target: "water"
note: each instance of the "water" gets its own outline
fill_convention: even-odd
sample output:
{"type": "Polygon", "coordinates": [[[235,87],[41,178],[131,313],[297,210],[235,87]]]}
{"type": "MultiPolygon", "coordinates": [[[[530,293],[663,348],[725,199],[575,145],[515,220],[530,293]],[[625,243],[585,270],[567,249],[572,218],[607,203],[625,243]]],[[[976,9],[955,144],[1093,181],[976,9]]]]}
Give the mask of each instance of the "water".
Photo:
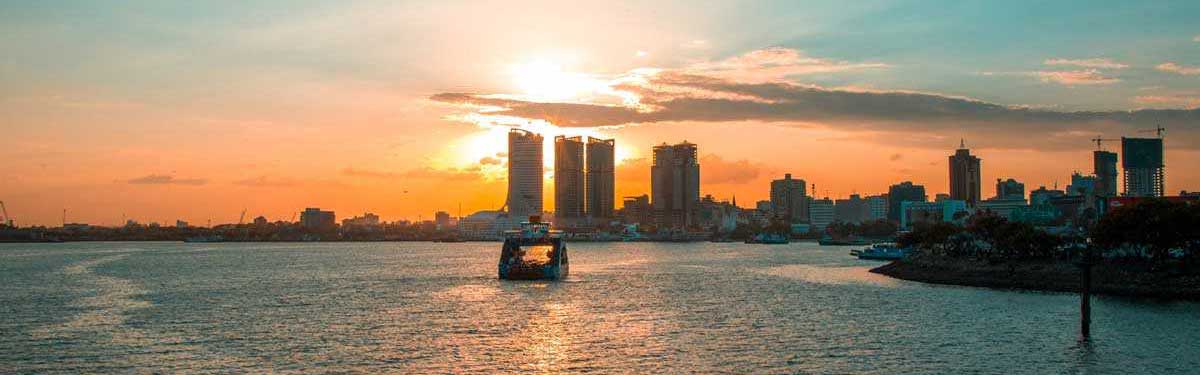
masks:
{"type": "Polygon", "coordinates": [[[1193,373],[1200,367],[1200,303],[1154,303],[1099,296],[1094,302],[1093,340],[1082,344],[1077,338],[1078,300],[1075,295],[939,286],[893,280],[866,272],[873,263],[849,258],[847,248],[797,244],[782,246],[727,244],[571,243],[571,277],[565,282],[508,282],[495,279],[499,243],[279,243],[275,244],[69,243],[0,245],[0,373],[382,373],[942,373],[1067,374],[1126,373],[1152,374],[1193,373]]]}

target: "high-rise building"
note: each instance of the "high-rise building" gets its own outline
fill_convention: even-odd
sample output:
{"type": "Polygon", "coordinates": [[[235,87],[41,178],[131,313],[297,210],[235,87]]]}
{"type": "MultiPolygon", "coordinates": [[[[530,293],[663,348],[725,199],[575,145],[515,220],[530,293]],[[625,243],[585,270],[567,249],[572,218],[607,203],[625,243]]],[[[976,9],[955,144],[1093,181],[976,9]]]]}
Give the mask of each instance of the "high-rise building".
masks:
{"type": "Polygon", "coordinates": [[[651,203],[654,208],[655,223],[661,229],[683,229],[696,223],[696,207],[700,199],[700,185],[697,145],[686,142],[674,145],[663,144],[653,148],[653,162],[651,173],[651,203]]]}
{"type": "Polygon", "coordinates": [[[585,189],[584,174],[584,143],[580,137],[573,137],[557,136],[554,140],[555,160],[554,181],[555,219],[562,224],[569,224],[575,222],[584,215],[585,209],[584,193],[585,189]]]}
{"type": "Polygon", "coordinates": [[[812,230],[817,231],[822,231],[835,220],[834,202],[827,197],[822,199],[813,199],[809,205],[809,220],[812,230]]]}
{"type": "Polygon", "coordinates": [[[925,189],[923,185],[916,185],[909,181],[905,181],[898,184],[889,186],[888,199],[888,205],[887,218],[892,221],[896,222],[900,222],[902,214],[902,202],[926,202],[928,198],[925,189]]]}
{"type": "Polygon", "coordinates": [[[543,137],[535,133],[519,129],[512,129],[508,134],[508,153],[509,157],[508,172],[508,191],[506,204],[511,221],[518,223],[532,215],[541,215],[543,208],[542,200],[543,196],[543,137]]]}
{"type": "Polygon", "coordinates": [[[1164,195],[1165,189],[1165,182],[1163,152],[1163,143],[1161,138],[1128,138],[1122,137],[1122,152],[1123,156],[1122,165],[1124,172],[1124,195],[1132,197],[1160,197],[1164,195]]]}
{"type": "Polygon", "coordinates": [[[996,190],[996,194],[995,198],[1001,200],[1025,200],[1025,188],[1024,184],[1017,181],[1014,179],[1010,178],[1006,180],[997,179],[996,190]]]}
{"type": "Polygon", "coordinates": [[[306,208],[300,215],[301,226],[307,229],[314,230],[332,230],[336,228],[336,217],[334,211],[323,211],[319,208],[306,208]]]}
{"type": "Polygon", "coordinates": [[[1095,192],[1097,196],[1108,197],[1115,197],[1117,194],[1117,170],[1116,165],[1119,157],[1116,153],[1104,151],[1094,151],[1094,173],[1097,179],[1095,192]]]}
{"type": "Polygon", "coordinates": [[[887,219],[888,209],[888,194],[881,195],[869,196],[866,198],[869,209],[869,213],[868,220],[873,221],[887,219]]]}
{"type": "Polygon", "coordinates": [[[588,138],[586,153],[586,196],[585,211],[588,216],[594,218],[613,218],[615,193],[615,141],[611,139],[588,138]]]}
{"type": "Polygon", "coordinates": [[[856,224],[869,220],[870,214],[870,207],[867,200],[862,198],[856,194],[852,194],[846,199],[839,199],[835,200],[834,211],[834,220],[843,222],[856,224]]]}
{"type": "Polygon", "coordinates": [[[809,201],[806,192],[806,181],[802,179],[793,179],[791,174],[785,174],[784,179],[779,179],[771,181],[770,198],[775,217],[786,219],[793,223],[798,223],[807,221],[809,217],[808,210],[808,205],[809,201]]]}
{"type": "Polygon", "coordinates": [[[1092,196],[1096,190],[1096,185],[1098,180],[1096,176],[1088,175],[1083,175],[1077,172],[1074,172],[1071,177],[1071,182],[1067,187],[1065,193],[1071,196],[1092,196]]]}
{"type": "Polygon", "coordinates": [[[965,201],[972,206],[979,202],[981,198],[980,194],[981,186],[980,167],[981,163],[979,158],[970,154],[970,150],[965,147],[965,142],[960,142],[960,148],[956,150],[955,154],[949,157],[950,196],[952,199],[965,201]]]}

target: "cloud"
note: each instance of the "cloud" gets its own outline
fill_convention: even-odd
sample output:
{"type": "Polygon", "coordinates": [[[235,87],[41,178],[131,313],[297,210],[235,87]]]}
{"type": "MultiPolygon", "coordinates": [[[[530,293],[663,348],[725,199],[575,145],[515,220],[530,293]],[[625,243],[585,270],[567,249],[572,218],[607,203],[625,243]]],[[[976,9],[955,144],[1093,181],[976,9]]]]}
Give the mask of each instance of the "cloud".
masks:
{"type": "Polygon", "coordinates": [[[246,179],[234,181],[232,184],[250,187],[291,187],[300,185],[300,181],[291,178],[262,175],[246,179]]]}
{"type": "Polygon", "coordinates": [[[1193,38],[1194,43],[1195,42],[1200,42],[1200,35],[1198,35],[1193,38]]]}
{"type": "Polygon", "coordinates": [[[128,180],[126,182],[130,184],[159,185],[203,185],[207,183],[206,179],[188,178],[175,178],[174,176],[168,175],[152,174],[128,180]]]}
{"type": "MultiPolygon", "coordinates": [[[[1155,109],[1089,111],[1065,111],[1048,108],[1003,105],[970,98],[920,92],[833,88],[798,84],[782,79],[763,81],[733,79],[710,73],[698,74],[691,68],[665,69],[614,85],[612,89],[634,98],[633,102],[617,105],[582,102],[564,103],[541,103],[465,93],[446,93],[434,95],[430,99],[474,109],[486,106],[493,110],[486,114],[528,120],[543,120],[562,127],[593,127],[670,122],[759,122],[801,127],[821,127],[855,134],[851,136],[874,142],[920,147],[945,147],[961,136],[988,139],[987,148],[1076,150],[1086,148],[1089,139],[1101,134],[1116,136],[1159,125],[1175,129],[1171,147],[1200,149],[1200,110],[1155,109]]],[[[1044,75],[1044,79],[1067,84],[1103,84],[1117,81],[1089,68],[1082,73],[1060,72],[1044,75]]]]}
{"type": "Polygon", "coordinates": [[[890,161],[898,161],[902,159],[904,155],[897,153],[894,154],[892,154],[889,158],[890,161]]]}
{"type": "Polygon", "coordinates": [[[747,82],[758,82],[779,80],[792,76],[823,73],[831,73],[888,68],[889,65],[881,63],[855,63],[812,57],[799,50],[777,47],[754,51],[722,60],[695,63],[681,70],[685,73],[729,79],[747,82]]]}
{"type": "Polygon", "coordinates": [[[1200,96],[1174,95],[1146,95],[1142,96],[1136,96],[1133,100],[1134,102],[1145,106],[1152,107],[1185,108],[1200,108],[1200,96]]]}
{"type": "Polygon", "coordinates": [[[1026,74],[1040,79],[1041,81],[1049,83],[1057,83],[1069,86],[1084,85],[1106,85],[1120,82],[1120,79],[1107,76],[1095,69],[1086,69],[1082,70],[1060,71],[1043,71],[1027,72],[1026,74]]]}
{"type": "Polygon", "coordinates": [[[431,167],[424,167],[412,169],[402,173],[398,176],[405,178],[418,179],[424,179],[442,181],[477,181],[486,179],[479,166],[458,169],[439,169],[431,167]]]}
{"type": "Polygon", "coordinates": [[[502,165],[504,161],[500,159],[495,157],[484,157],[479,160],[479,164],[484,165],[502,165]]]}
{"type": "Polygon", "coordinates": [[[746,160],[727,161],[720,157],[714,154],[706,154],[701,156],[699,161],[701,168],[701,182],[704,184],[740,184],[753,181],[758,178],[763,171],[767,169],[764,165],[746,160]]]}
{"type": "Polygon", "coordinates": [[[1128,68],[1129,65],[1117,62],[1107,58],[1072,59],[1053,58],[1055,59],[1048,59],[1043,62],[1046,65],[1066,65],[1077,66],[1087,68],[1110,69],[1121,69],[1128,68]]]}
{"type": "Polygon", "coordinates": [[[1190,66],[1180,65],[1173,62],[1168,62],[1157,65],[1155,68],[1160,71],[1167,72],[1175,73],[1183,75],[1200,75],[1200,67],[1194,66],[1190,66]]]}

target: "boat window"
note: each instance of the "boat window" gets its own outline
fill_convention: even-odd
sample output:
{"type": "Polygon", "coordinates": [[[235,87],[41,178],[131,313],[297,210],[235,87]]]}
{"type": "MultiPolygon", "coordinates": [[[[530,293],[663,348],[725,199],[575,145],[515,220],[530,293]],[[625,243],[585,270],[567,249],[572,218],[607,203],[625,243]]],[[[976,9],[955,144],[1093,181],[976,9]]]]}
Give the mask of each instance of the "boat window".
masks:
{"type": "Polygon", "coordinates": [[[539,263],[544,264],[550,262],[550,258],[554,248],[553,245],[530,245],[530,246],[521,246],[522,254],[522,261],[529,263],[539,263]]]}

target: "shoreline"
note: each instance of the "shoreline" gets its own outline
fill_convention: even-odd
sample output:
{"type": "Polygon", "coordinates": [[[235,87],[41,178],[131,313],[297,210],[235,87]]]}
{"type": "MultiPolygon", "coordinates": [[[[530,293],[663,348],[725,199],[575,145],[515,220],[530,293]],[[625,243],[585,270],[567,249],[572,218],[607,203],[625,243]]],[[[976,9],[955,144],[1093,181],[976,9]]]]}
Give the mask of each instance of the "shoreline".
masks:
{"type": "MultiPolygon", "coordinates": [[[[1079,293],[1080,289],[1081,271],[1076,265],[1066,262],[1026,262],[1010,266],[1005,263],[993,264],[978,260],[942,259],[926,259],[917,258],[895,261],[872,269],[868,272],[903,280],[934,284],[1037,291],[1079,293]]],[[[1113,265],[1095,265],[1093,269],[1091,290],[1093,294],[1137,298],[1196,301],[1200,300],[1200,275],[1167,275],[1125,270],[1113,265]]]]}

